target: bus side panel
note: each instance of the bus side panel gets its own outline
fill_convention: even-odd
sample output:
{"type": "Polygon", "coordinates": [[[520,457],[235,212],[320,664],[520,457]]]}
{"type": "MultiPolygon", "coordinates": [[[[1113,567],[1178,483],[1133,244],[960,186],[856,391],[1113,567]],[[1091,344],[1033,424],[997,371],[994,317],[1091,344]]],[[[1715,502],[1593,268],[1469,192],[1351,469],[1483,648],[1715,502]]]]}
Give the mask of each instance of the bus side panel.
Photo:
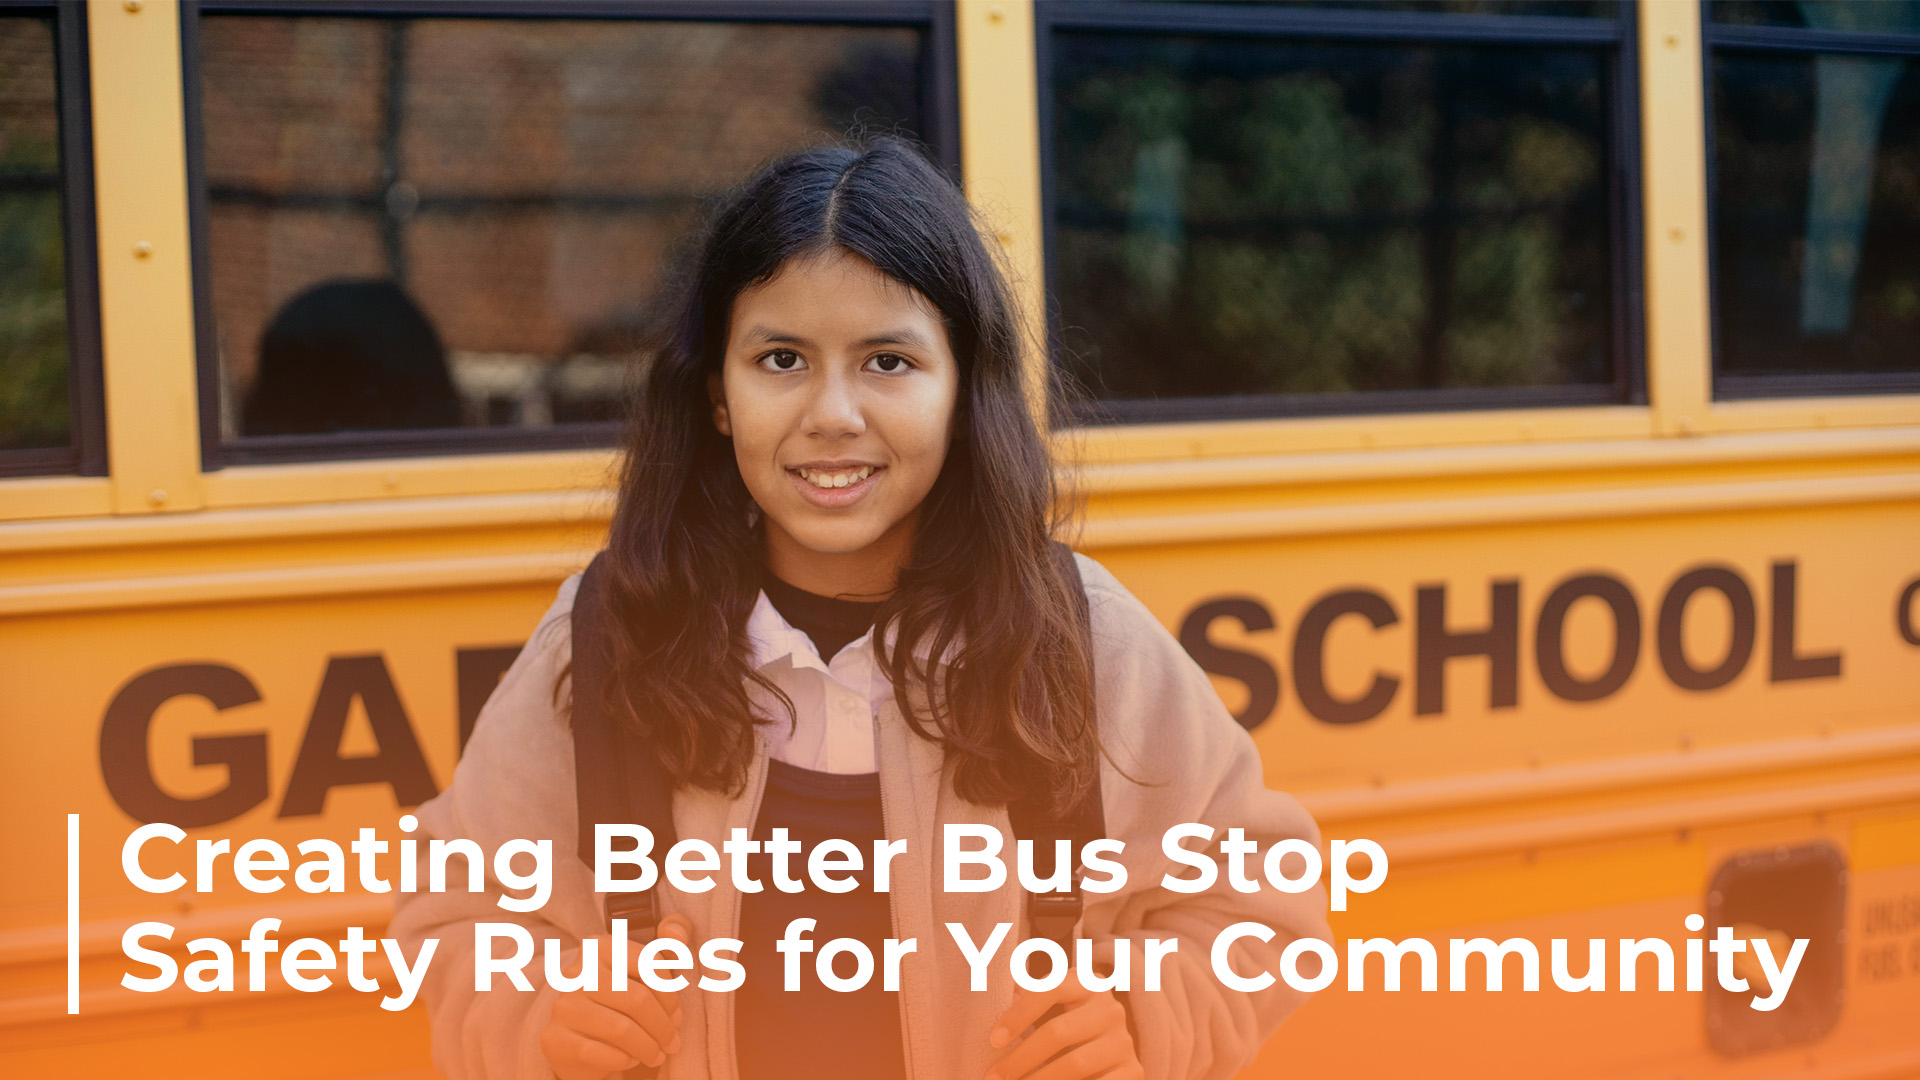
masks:
{"type": "MultiPolygon", "coordinates": [[[[1260,1068],[1353,1061],[1349,1075],[1396,1075],[1445,1063],[1484,1065],[1488,1075],[1624,1075],[1651,1069],[1749,1076],[1808,1054],[1850,1069],[1920,1051],[1893,1020],[1920,1003],[1920,969],[1907,964],[1920,930],[1900,922],[1920,859],[1914,821],[1920,809],[1920,648],[1908,643],[1897,601],[1920,572],[1920,506],[1886,503],[1690,515],[1093,549],[1207,667],[1266,755],[1269,783],[1299,793],[1332,837],[1375,837],[1391,855],[1389,883],[1335,920],[1338,936],[1494,937],[1564,938],[1686,937],[1680,919],[1706,910],[1713,875],[1752,853],[1827,844],[1845,864],[1846,988],[1838,1024],[1809,1043],[1734,1060],[1711,1049],[1700,994],[1447,991],[1349,994],[1342,978],[1284,1029],[1260,1068]],[[1419,1038],[1389,1042],[1376,1036],[1399,1026],[1419,1038]]],[[[174,923],[176,944],[200,934],[237,939],[260,914],[287,919],[282,938],[385,925],[387,897],[242,891],[222,860],[209,892],[139,893],[120,871],[120,842],[156,797],[201,815],[189,839],[351,840],[362,827],[393,841],[402,808],[445,786],[458,755],[459,726],[550,603],[555,582],[15,616],[0,622],[0,710],[16,718],[0,768],[0,805],[21,867],[0,908],[0,1070],[34,1076],[55,1060],[71,1075],[121,1075],[146,1052],[198,1075],[350,1076],[427,1066],[420,1008],[393,1018],[360,993],[203,994],[122,990],[121,931],[138,919],[174,923]],[[64,1017],[65,814],[81,814],[82,1014],[64,1017]]],[[[193,872],[191,854],[152,847],[143,862],[149,873],[193,872]]]]}

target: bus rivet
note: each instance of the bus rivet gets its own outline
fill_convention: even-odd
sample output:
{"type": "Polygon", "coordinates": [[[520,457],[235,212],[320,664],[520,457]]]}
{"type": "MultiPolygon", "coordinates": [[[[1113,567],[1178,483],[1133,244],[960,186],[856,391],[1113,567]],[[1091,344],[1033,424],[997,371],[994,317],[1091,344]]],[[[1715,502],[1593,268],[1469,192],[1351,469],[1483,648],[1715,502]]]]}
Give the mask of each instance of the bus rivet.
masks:
{"type": "Polygon", "coordinates": [[[133,253],[136,258],[143,259],[149,258],[152,253],[153,249],[151,242],[146,241],[139,241],[133,247],[133,253]]]}
{"type": "Polygon", "coordinates": [[[1680,41],[1678,34],[1668,34],[1665,38],[1665,43],[1668,48],[1678,48],[1680,41]]]}
{"type": "Polygon", "coordinates": [[[1679,226],[1673,226],[1669,232],[1670,238],[1675,242],[1681,242],[1685,237],[1685,231],[1683,227],[1679,226]]]}
{"type": "Polygon", "coordinates": [[[996,6],[989,9],[987,14],[987,18],[990,23],[997,25],[1003,23],[1005,18],[1005,13],[1003,8],[996,6]]]}
{"type": "Polygon", "coordinates": [[[168,494],[164,488],[156,488],[149,492],[148,498],[151,505],[158,506],[163,505],[167,500],[168,494]]]}
{"type": "Polygon", "coordinates": [[[142,0],[125,0],[124,5],[125,10],[130,13],[137,13],[142,9],[143,5],[142,0]]]}

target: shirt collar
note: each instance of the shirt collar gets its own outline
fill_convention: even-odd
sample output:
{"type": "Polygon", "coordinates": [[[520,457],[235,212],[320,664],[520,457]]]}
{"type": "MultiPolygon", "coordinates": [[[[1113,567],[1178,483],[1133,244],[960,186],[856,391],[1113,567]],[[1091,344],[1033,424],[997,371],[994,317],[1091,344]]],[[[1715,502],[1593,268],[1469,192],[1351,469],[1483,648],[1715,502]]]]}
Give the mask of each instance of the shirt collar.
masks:
{"type": "MultiPolygon", "coordinates": [[[[747,629],[753,652],[752,663],[758,671],[785,659],[795,668],[809,668],[828,673],[828,665],[806,634],[793,627],[775,608],[765,592],[760,591],[749,617],[747,629]]],[[[914,657],[925,662],[931,654],[931,644],[924,636],[915,646],[914,657]]],[[[872,630],[851,645],[872,648],[872,630]]],[[[941,662],[944,667],[958,650],[957,641],[941,662]]],[[[896,639],[897,629],[890,625],[887,629],[889,646],[896,639]]]]}
{"type": "Polygon", "coordinates": [[[749,617],[747,628],[753,652],[752,662],[755,670],[762,670],[780,661],[788,661],[796,668],[808,667],[824,672],[828,667],[807,635],[791,626],[772,604],[765,591],[757,593],[755,605],[749,617]]]}

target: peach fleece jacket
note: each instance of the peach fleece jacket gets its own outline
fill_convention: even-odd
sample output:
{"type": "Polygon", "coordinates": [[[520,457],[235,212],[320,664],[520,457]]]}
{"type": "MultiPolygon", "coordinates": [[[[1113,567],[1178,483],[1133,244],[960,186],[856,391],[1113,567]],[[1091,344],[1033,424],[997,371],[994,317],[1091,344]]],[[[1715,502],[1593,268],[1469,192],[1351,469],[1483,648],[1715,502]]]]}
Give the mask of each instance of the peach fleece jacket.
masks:
{"type": "MultiPolygon", "coordinates": [[[[1140,602],[1097,562],[1079,557],[1093,622],[1099,728],[1110,758],[1101,768],[1107,836],[1125,843],[1126,886],[1116,893],[1088,893],[1080,933],[1108,956],[1117,937],[1133,940],[1134,990],[1125,996],[1146,1076],[1158,1080],[1224,1079],[1244,1067],[1303,997],[1280,982],[1257,994],[1226,989],[1211,971],[1210,950],[1220,930],[1246,920],[1274,928],[1271,942],[1241,937],[1230,960],[1240,974],[1276,971],[1283,947],[1299,937],[1328,938],[1325,892],[1233,891],[1223,869],[1214,888],[1187,895],[1161,888],[1162,877],[1192,875],[1161,852],[1165,830],[1188,821],[1212,825],[1217,839],[1234,826],[1265,846],[1291,837],[1319,843],[1317,827],[1295,798],[1265,788],[1256,746],[1221,705],[1206,676],[1140,602]],[[1164,960],[1159,991],[1142,990],[1142,938],[1178,938],[1178,952],[1164,960]]],[[[449,788],[419,810],[422,857],[429,838],[472,838],[488,851],[513,838],[552,841],[554,894],[541,910],[517,915],[496,905],[501,886],[489,876],[487,892],[412,893],[400,896],[392,931],[412,952],[426,938],[440,939],[424,992],[431,1015],[434,1061],[451,1080],[551,1077],[539,1043],[556,992],[543,984],[540,954],[525,968],[535,991],[516,991],[503,977],[485,994],[473,990],[474,923],[510,921],[569,946],[565,971],[578,971],[577,941],[607,930],[590,869],[575,854],[577,826],[573,751],[559,679],[569,663],[570,613],[578,577],[569,580],[484,709],[449,788]]],[[[987,823],[1012,839],[1005,808],[976,805],[955,794],[938,745],[913,734],[890,701],[876,719],[879,769],[888,835],[909,845],[892,863],[893,937],[918,939],[918,951],[904,960],[900,999],[907,1066],[914,1080],[979,1080],[1002,1052],[989,1045],[988,1032],[1016,994],[1006,957],[1023,933],[1025,899],[1016,882],[992,894],[942,891],[941,825],[987,823]],[[945,925],[957,921],[982,943],[1000,921],[1016,925],[994,958],[985,991],[970,990],[970,968],[945,925]]],[[[735,1041],[732,994],[683,990],[682,1048],[662,1071],[662,1080],[736,1080],[735,1041]]],[[[719,841],[754,824],[767,769],[764,738],[743,792],[735,797],[689,788],[675,793],[674,820],[679,837],[719,841]]],[[[736,936],[739,895],[724,868],[704,894],[659,887],[665,909],[689,917],[697,940],[736,936]]],[[[780,978],[779,971],[748,971],[747,978],[780,978]]]]}

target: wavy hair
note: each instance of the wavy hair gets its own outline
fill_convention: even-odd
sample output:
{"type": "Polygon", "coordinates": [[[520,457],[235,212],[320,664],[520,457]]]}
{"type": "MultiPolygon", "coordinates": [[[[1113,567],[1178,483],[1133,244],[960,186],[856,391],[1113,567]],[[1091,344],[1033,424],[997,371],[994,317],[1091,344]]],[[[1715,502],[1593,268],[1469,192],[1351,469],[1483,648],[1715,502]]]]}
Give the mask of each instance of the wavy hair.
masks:
{"type": "Polygon", "coordinates": [[[610,713],[646,739],[675,783],[736,792],[752,757],[756,723],[748,686],[777,690],[753,669],[746,624],[758,592],[763,540],[729,440],[714,428],[708,378],[720,370],[735,298],[796,260],[837,249],[853,253],[928,300],[943,318],[960,371],[954,442],[925,501],[910,558],[877,614],[875,641],[903,716],[917,734],[943,743],[957,792],[976,803],[999,804],[1041,790],[1063,811],[1079,803],[1097,781],[1091,662],[1072,583],[1048,551],[1060,519],[1052,463],[1026,389],[1020,323],[1003,276],[959,190],[900,139],[882,138],[859,150],[837,147],[799,152],[770,164],[720,203],[704,227],[631,418],[598,618],[607,637],[612,675],[605,689],[610,713]]]}

